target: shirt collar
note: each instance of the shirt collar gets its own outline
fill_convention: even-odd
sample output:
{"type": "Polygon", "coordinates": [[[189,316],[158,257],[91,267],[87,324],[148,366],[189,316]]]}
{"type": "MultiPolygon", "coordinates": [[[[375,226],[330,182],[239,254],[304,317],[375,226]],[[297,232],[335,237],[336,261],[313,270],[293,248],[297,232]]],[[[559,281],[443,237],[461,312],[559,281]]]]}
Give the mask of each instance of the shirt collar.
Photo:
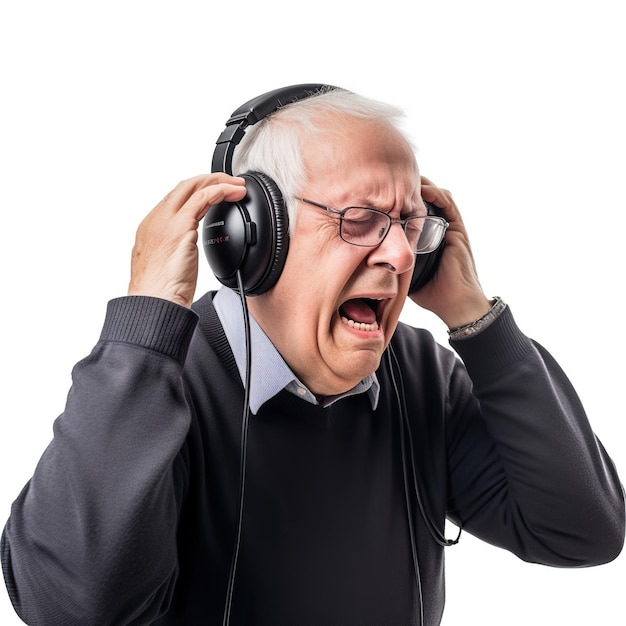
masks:
{"type": "MultiPolygon", "coordinates": [[[[368,393],[373,409],[377,408],[380,388],[375,372],[367,376],[352,389],[336,396],[330,396],[320,400],[296,377],[275,347],[253,317],[250,314],[251,356],[250,411],[255,415],[262,405],[284,389],[313,404],[319,404],[325,407],[344,397],[361,393],[368,393]]],[[[245,381],[246,361],[245,340],[242,305],[238,294],[223,286],[215,295],[213,303],[233,353],[241,378],[245,381]]]]}

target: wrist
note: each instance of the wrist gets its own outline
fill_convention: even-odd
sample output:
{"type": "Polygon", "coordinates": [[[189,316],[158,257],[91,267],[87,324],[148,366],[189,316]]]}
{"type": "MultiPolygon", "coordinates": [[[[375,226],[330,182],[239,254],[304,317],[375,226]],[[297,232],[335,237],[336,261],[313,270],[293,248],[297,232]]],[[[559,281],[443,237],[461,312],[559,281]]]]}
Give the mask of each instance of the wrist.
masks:
{"type": "Polygon", "coordinates": [[[492,308],[494,301],[483,295],[481,297],[470,300],[459,298],[455,307],[451,307],[447,310],[445,316],[440,314],[440,317],[447,327],[449,332],[453,332],[472,323],[481,318],[492,308]]]}
{"type": "Polygon", "coordinates": [[[481,316],[466,324],[456,327],[451,327],[448,332],[451,340],[465,339],[480,332],[489,325],[499,316],[506,306],[500,297],[496,297],[489,301],[489,309],[481,316]]]}

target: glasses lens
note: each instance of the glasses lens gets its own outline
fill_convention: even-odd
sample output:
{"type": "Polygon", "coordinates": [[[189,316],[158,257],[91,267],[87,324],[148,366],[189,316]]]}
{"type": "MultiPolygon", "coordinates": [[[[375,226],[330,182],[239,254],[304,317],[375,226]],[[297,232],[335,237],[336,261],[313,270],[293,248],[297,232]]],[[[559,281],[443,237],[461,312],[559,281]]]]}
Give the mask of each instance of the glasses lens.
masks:
{"type": "Polygon", "coordinates": [[[430,216],[411,218],[406,225],[406,231],[407,237],[412,248],[416,254],[426,254],[435,251],[443,240],[447,226],[447,222],[442,218],[430,216]]]}
{"type": "Polygon", "coordinates": [[[390,223],[388,216],[381,212],[364,208],[351,207],[343,211],[340,228],[340,234],[343,240],[354,245],[365,246],[375,246],[380,243],[389,229],[390,223]]]}
{"type": "MultiPolygon", "coordinates": [[[[392,223],[391,218],[386,214],[373,209],[354,207],[343,210],[340,225],[340,236],[346,242],[354,245],[371,247],[379,245],[385,237],[392,223]]],[[[443,218],[432,216],[416,216],[405,220],[404,229],[412,251],[417,254],[427,254],[437,249],[443,239],[448,224],[443,218]]]]}

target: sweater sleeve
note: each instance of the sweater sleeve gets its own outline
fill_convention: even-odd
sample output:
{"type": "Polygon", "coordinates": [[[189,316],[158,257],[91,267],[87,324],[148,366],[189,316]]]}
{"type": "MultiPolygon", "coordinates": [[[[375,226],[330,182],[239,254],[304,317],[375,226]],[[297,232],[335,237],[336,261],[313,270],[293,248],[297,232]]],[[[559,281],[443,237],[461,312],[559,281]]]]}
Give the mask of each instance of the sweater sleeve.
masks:
{"type": "Polygon", "coordinates": [[[54,423],[54,436],[30,480],[13,505],[2,539],[2,564],[9,594],[18,614],[27,624],[53,626],[150,623],[166,610],[177,575],[176,540],[177,521],[186,483],[183,447],[190,420],[181,377],[182,366],[197,320],[195,313],[166,301],[153,298],[128,297],[110,301],[101,338],[89,356],[75,366],[65,411],[54,423]]]}
{"type": "Polygon", "coordinates": [[[545,349],[522,334],[516,325],[509,309],[487,328],[472,338],[451,343],[463,360],[472,382],[472,402],[466,400],[455,410],[461,418],[456,420],[450,436],[449,447],[452,517],[473,534],[513,552],[525,560],[557,566],[590,566],[610,561],[620,553],[624,539],[624,494],[614,465],[592,430],[576,392],[559,366],[545,349]]]}

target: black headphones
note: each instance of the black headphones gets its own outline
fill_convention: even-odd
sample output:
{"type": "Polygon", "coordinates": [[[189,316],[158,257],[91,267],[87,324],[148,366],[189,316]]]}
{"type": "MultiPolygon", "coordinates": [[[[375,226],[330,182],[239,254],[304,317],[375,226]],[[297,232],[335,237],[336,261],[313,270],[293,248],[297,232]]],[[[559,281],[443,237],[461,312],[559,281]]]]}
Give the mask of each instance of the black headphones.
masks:
{"type": "MultiPolygon", "coordinates": [[[[202,242],[206,257],[213,272],[219,281],[230,288],[237,289],[237,270],[241,272],[244,293],[251,296],[263,294],[275,285],[283,269],[289,247],[288,216],[282,193],[273,179],[260,172],[245,172],[242,177],[246,180],[247,195],[238,202],[224,202],[211,206],[203,221],[202,242]]],[[[232,175],[232,160],[235,149],[243,137],[248,126],[253,125],[285,105],[305,99],[322,91],[333,90],[334,86],[315,83],[295,85],[277,89],[258,96],[247,102],[234,111],[226,123],[226,127],[217,140],[212,162],[212,172],[224,172],[232,175]]],[[[443,249],[443,243],[431,254],[417,255],[410,290],[411,294],[422,287],[434,274],[443,249]]],[[[440,215],[440,211],[433,205],[426,203],[429,213],[440,215]]]]}

